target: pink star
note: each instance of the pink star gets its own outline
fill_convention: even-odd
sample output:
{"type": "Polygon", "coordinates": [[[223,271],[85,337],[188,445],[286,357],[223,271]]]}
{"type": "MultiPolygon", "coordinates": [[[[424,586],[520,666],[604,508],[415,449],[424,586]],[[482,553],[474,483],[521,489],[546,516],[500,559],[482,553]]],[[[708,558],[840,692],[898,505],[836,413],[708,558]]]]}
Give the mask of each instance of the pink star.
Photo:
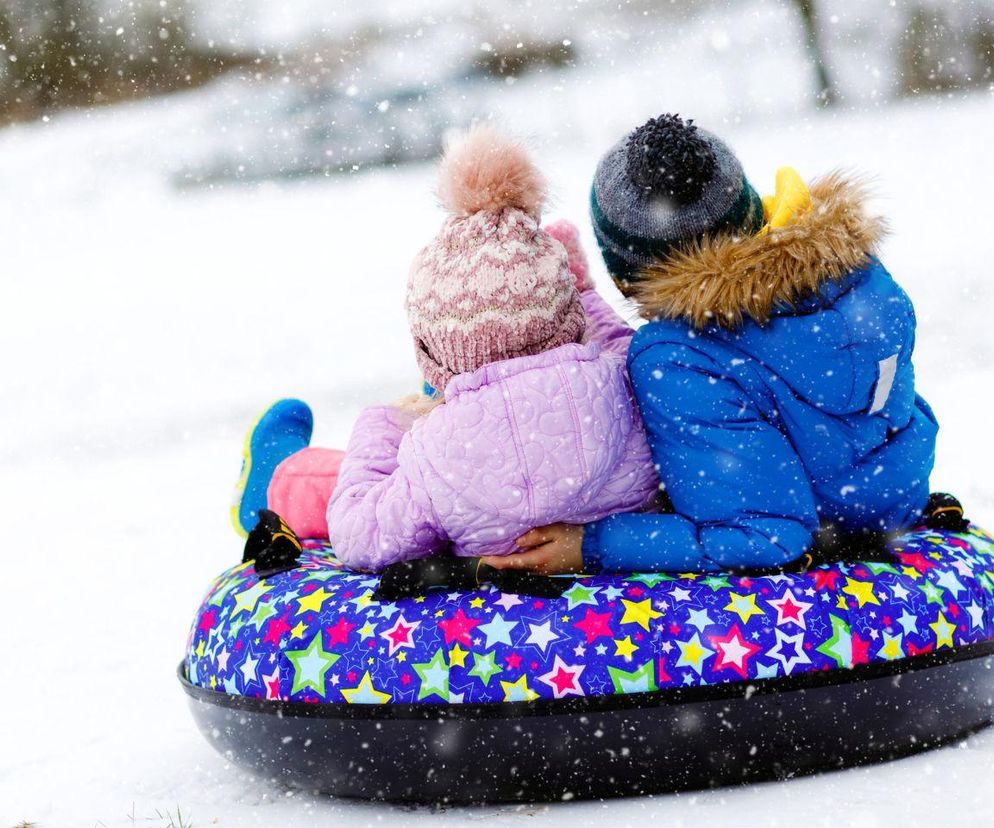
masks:
{"type": "Polygon", "coordinates": [[[337,644],[346,644],[350,633],[357,625],[349,622],[342,616],[334,626],[327,628],[329,636],[329,645],[333,646],[337,644]]]}
{"type": "Polygon", "coordinates": [[[725,637],[715,635],[708,638],[718,651],[719,657],[714,666],[714,670],[731,669],[744,679],[748,677],[748,661],[761,648],[745,640],[742,636],[740,627],[736,623],[725,637]]]}
{"type": "Polygon", "coordinates": [[[279,671],[277,667],[271,675],[263,675],[264,684],[266,691],[266,699],[277,699],[280,697],[279,692],[279,671]]]}
{"type": "Polygon", "coordinates": [[[567,665],[557,654],[552,669],[547,673],[536,678],[549,686],[553,691],[554,697],[558,699],[568,695],[584,695],[578,680],[584,669],[584,665],[567,665]]]}
{"type": "Polygon", "coordinates": [[[202,615],[197,628],[200,631],[210,631],[213,627],[217,620],[217,611],[215,608],[211,608],[210,610],[202,615]]]}
{"type": "Polygon", "coordinates": [[[483,621],[475,619],[466,616],[460,607],[452,618],[439,622],[438,626],[443,630],[446,644],[450,644],[454,641],[458,641],[471,647],[470,632],[483,621]]]}
{"type": "Polygon", "coordinates": [[[587,644],[591,644],[595,640],[600,637],[612,637],[612,632],[608,624],[611,617],[611,613],[595,613],[592,608],[587,608],[584,618],[580,621],[572,625],[582,631],[586,634],[587,644]]]}
{"type": "Polygon", "coordinates": [[[389,629],[379,634],[388,641],[389,649],[389,655],[393,655],[400,647],[409,648],[414,648],[413,635],[414,630],[420,625],[421,621],[407,621],[401,613],[393,626],[389,629]]]}
{"type": "Polygon", "coordinates": [[[267,623],[267,628],[263,640],[266,643],[270,643],[274,645],[279,645],[282,636],[292,628],[287,622],[287,614],[278,618],[272,619],[267,623]]]}
{"type": "Polygon", "coordinates": [[[777,625],[783,625],[791,623],[802,629],[806,629],[805,614],[814,604],[797,600],[788,587],[781,599],[767,602],[777,610],[777,625]]]}

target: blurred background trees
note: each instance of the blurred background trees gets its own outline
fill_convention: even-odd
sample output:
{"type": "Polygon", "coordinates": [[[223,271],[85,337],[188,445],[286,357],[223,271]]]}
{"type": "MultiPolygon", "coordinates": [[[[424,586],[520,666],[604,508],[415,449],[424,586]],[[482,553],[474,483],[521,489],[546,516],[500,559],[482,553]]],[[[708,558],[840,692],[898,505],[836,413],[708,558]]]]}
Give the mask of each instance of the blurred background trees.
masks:
{"type": "Polygon", "coordinates": [[[35,117],[59,108],[93,105],[158,94],[200,85],[222,73],[252,63],[252,57],[200,41],[187,20],[187,10],[181,0],[135,0],[117,6],[96,0],[4,0],[0,6],[0,118],[11,120],[35,117]]]}
{"type": "Polygon", "coordinates": [[[179,174],[182,184],[331,173],[428,158],[438,152],[444,130],[496,111],[514,111],[513,97],[530,88],[533,96],[564,92],[533,131],[556,132],[569,106],[583,106],[584,89],[610,95],[619,108],[641,109],[647,93],[659,99],[647,107],[689,106],[701,117],[766,117],[776,108],[819,105],[876,106],[904,97],[992,87],[994,83],[994,0],[561,0],[406,0],[402,3],[331,3],[321,0],[276,4],[266,0],[0,0],[0,123],[28,120],[62,109],[98,105],[194,88],[223,77],[212,100],[218,131],[229,139],[179,174]]]}

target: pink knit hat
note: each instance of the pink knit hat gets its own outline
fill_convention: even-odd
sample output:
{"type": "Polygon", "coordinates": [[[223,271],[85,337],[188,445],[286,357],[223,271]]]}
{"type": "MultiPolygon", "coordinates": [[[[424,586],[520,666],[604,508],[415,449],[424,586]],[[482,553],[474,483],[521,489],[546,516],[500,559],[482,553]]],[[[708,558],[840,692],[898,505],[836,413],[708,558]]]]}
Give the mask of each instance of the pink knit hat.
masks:
{"type": "Polygon", "coordinates": [[[568,266],[566,248],[539,225],[546,184],[524,150],[488,126],[475,126],[447,147],[440,166],[439,193],[444,207],[451,213],[438,236],[417,255],[409,276],[406,303],[417,359],[427,383],[440,392],[454,375],[473,371],[490,362],[539,353],[582,338],[587,320],[568,266]]]}

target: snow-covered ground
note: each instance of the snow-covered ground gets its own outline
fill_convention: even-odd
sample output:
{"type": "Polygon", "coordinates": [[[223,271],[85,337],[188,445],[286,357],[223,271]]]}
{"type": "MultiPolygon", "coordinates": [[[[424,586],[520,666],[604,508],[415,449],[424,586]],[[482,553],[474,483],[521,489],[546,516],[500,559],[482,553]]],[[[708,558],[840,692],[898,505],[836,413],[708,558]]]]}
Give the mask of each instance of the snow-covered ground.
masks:
{"type": "MultiPolygon", "coordinates": [[[[0,224],[4,238],[0,289],[0,496],[5,526],[0,615],[0,828],[28,820],[44,826],[168,825],[155,814],[180,809],[196,826],[305,826],[346,824],[638,825],[983,823],[989,810],[989,781],[994,768],[994,731],[957,746],[888,765],[779,784],[675,796],[535,807],[407,809],[291,793],[239,772],[217,755],[196,730],[174,675],[190,620],[208,580],[242,553],[226,517],[244,429],[257,409],[281,395],[297,395],[311,402],[318,418],[315,442],[341,446],[361,405],[400,396],[418,382],[401,306],[404,279],[413,253],[438,229],[430,166],[289,184],[177,191],[167,181],[189,146],[206,139],[197,93],[14,128],[0,133],[0,224]]],[[[759,190],[770,191],[776,166],[792,163],[808,176],[841,165],[871,172],[894,230],[883,257],[918,306],[918,383],[943,423],[933,487],[958,492],[977,521],[994,526],[990,416],[994,399],[994,246],[989,195],[994,179],[989,140],[994,118],[991,95],[932,100],[854,113],[705,124],[730,139],[759,190]]],[[[563,149],[548,140],[537,148],[558,195],[553,213],[585,223],[586,194],[594,164],[610,140],[644,113],[611,107],[607,98],[592,103],[586,130],[563,149]]],[[[599,285],[616,299],[607,278],[598,270],[599,285]]]]}

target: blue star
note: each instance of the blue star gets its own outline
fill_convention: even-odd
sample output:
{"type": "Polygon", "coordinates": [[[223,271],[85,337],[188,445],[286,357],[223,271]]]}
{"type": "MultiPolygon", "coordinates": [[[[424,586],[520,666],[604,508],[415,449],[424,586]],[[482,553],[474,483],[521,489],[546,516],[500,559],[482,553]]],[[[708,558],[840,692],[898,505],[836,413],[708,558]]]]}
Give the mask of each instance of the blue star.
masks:
{"type": "Polygon", "coordinates": [[[699,610],[697,609],[691,609],[688,616],[687,625],[696,627],[699,632],[703,632],[705,627],[713,623],[706,609],[699,610]]]}
{"type": "Polygon", "coordinates": [[[966,589],[962,582],[958,579],[952,570],[944,570],[938,573],[935,580],[937,584],[950,592],[955,597],[962,591],[966,589]]]}
{"type": "Polygon", "coordinates": [[[897,620],[902,627],[905,635],[918,632],[918,625],[917,617],[904,609],[901,615],[897,620]]]}
{"type": "Polygon", "coordinates": [[[767,666],[757,662],[756,671],[756,679],[775,678],[777,674],[777,666],[775,663],[771,665],[767,666]]]}
{"type": "Polygon", "coordinates": [[[495,614],[493,618],[485,624],[480,624],[477,630],[484,633],[487,639],[486,647],[490,647],[497,643],[503,643],[511,646],[510,631],[517,625],[518,621],[506,621],[500,614],[495,614]]]}

